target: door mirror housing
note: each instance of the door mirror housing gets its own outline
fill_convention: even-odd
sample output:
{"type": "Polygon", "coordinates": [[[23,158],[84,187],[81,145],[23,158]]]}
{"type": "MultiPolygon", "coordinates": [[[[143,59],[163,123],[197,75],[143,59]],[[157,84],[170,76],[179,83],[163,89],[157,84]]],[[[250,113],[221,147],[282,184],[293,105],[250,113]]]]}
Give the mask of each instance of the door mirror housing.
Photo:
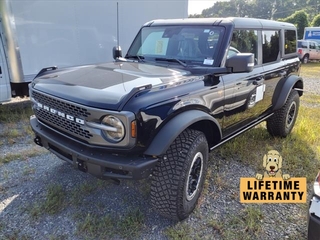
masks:
{"type": "Polygon", "coordinates": [[[232,73],[240,73],[249,72],[253,71],[254,65],[254,54],[250,53],[238,53],[228,58],[226,62],[226,67],[231,70],[232,73]]]}
{"type": "Polygon", "coordinates": [[[113,47],[113,57],[116,61],[116,59],[122,57],[122,51],[120,46],[117,46],[113,47]]]}

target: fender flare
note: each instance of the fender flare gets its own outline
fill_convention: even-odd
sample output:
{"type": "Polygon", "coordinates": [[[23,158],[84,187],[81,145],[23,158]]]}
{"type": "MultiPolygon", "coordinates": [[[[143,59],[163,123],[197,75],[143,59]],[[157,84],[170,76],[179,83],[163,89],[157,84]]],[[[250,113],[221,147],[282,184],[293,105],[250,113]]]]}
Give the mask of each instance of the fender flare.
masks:
{"type": "Polygon", "coordinates": [[[190,110],[181,113],[176,116],[166,123],[153,139],[151,143],[147,149],[144,153],[146,155],[158,156],[164,154],[167,150],[171,144],[178,136],[182,132],[191,125],[197,122],[204,120],[208,120],[214,123],[218,127],[220,134],[220,140],[222,135],[220,126],[217,120],[208,114],[202,111],[198,110],[190,110]]]}
{"type": "Polygon", "coordinates": [[[296,84],[298,88],[302,90],[298,90],[300,96],[302,96],[303,82],[302,78],[298,76],[294,75],[292,75],[288,77],[281,80],[278,84],[275,90],[275,92],[272,99],[273,111],[275,111],[281,108],[285,103],[291,91],[294,87],[296,84]]]}

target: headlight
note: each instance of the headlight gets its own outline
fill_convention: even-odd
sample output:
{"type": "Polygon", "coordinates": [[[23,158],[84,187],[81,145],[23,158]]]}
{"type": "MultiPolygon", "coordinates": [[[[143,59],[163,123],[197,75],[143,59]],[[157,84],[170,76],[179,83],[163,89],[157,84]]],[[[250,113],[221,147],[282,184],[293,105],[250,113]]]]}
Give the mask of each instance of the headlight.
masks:
{"type": "Polygon", "coordinates": [[[107,138],[109,140],[113,142],[119,142],[124,138],[125,134],[125,129],[123,123],[116,117],[111,115],[107,115],[109,116],[106,116],[102,119],[101,124],[106,126],[108,127],[103,130],[102,130],[105,135],[107,138]]]}
{"type": "Polygon", "coordinates": [[[320,170],[319,172],[314,183],[314,194],[320,197],[320,170]]]}

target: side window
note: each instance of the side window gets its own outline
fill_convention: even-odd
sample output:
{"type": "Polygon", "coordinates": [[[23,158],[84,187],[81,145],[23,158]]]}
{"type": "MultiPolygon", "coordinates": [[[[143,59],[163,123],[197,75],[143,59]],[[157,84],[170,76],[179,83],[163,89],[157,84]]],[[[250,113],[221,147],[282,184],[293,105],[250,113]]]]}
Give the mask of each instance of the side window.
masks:
{"type": "Polygon", "coordinates": [[[310,49],[316,49],[316,47],[314,43],[310,42],[310,49]]]}
{"type": "Polygon", "coordinates": [[[302,42],[302,48],[308,48],[308,46],[307,42],[302,42]]]}
{"type": "Polygon", "coordinates": [[[234,30],[231,42],[231,46],[228,53],[228,57],[238,52],[247,53],[253,53],[255,59],[258,59],[258,53],[257,46],[258,34],[256,30],[234,30]]]}
{"type": "Polygon", "coordinates": [[[269,30],[267,30],[262,32],[263,48],[263,63],[268,63],[276,61],[278,59],[280,47],[279,49],[279,31],[269,30]]]}
{"type": "Polygon", "coordinates": [[[285,30],[285,54],[295,53],[296,51],[296,46],[297,42],[296,37],[296,31],[294,30],[285,30]]]}

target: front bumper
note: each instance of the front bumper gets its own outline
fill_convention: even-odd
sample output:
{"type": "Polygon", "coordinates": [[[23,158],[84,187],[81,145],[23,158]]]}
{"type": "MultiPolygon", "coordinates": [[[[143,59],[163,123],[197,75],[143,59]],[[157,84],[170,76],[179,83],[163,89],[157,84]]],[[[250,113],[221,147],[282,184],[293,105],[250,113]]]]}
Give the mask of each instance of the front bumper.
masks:
{"type": "Polygon", "coordinates": [[[308,240],[319,240],[320,238],[320,198],[315,196],[312,197],[309,210],[308,229],[308,240]]]}
{"type": "Polygon", "coordinates": [[[158,160],[157,158],[141,156],[132,156],[107,153],[104,148],[88,145],[57,132],[53,129],[38,122],[37,118],[34,116],[30,116],[30,122],[31,126],[36,136],[34,141],[38,144],[44,147],[62,159],[72,164],[81,171],[87,172],[99,178],[105,179],[109,178],[118,179],[137,179],[135,180],[146,178],[150,175],[158,160]]]}

